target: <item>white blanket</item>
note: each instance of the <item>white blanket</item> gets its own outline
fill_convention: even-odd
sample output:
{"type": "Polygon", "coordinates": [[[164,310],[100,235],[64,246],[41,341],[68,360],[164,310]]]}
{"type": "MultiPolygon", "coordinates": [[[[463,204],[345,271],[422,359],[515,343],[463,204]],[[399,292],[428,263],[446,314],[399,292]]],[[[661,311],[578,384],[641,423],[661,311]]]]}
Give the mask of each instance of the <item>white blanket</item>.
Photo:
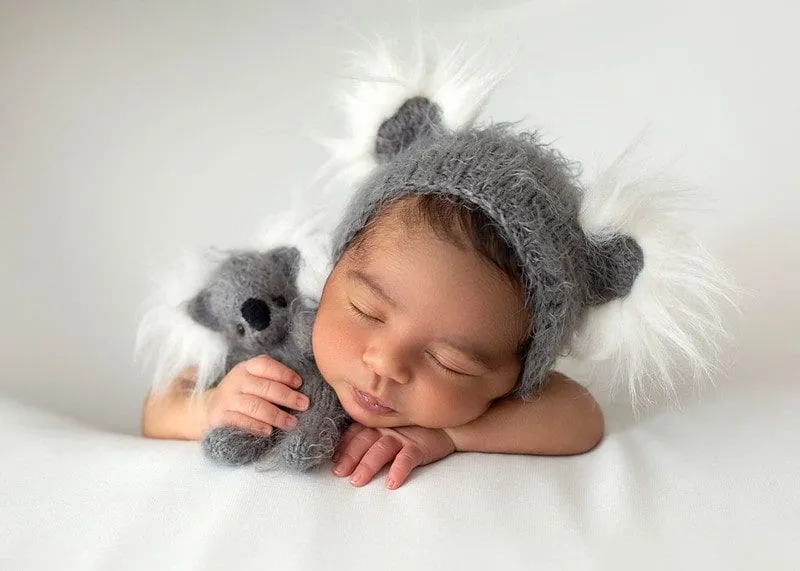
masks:
{"type": "Polygon", "coordinates": [[[0,401],[2,483],[0,490],[0,569],[124,570],[165,569],[176,570],[247,569],[294,570],[343,569],[705,569],[800,569],[800,423],[796,411],[800,396],[798,384],[772,382],[770,386],[724,391],[711,400],[631,424],[612,412],[609,433],[601,446],[584,457],[544,458],[503,455],[458,454],[416,472],[400,490],[386,491],[380,478],[360,490],[331,474],[327,466],[307,475],[222,468],[203,459],[196,443],[161,442],[102,432],[5,400],[0,401]]]}

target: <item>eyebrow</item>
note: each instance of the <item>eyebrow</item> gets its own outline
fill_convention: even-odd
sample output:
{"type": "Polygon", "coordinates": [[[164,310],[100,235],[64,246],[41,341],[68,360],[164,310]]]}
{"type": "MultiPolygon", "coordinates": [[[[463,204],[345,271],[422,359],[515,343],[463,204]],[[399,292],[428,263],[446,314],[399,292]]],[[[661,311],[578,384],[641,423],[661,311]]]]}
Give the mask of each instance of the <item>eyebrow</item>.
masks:
{"type": "Polygon", "coordinates": [[[398,306],[397,302],[385,291],[375,279],[364,272],[360,270],[348,270],[347,275],[348,280],[359,282],[368,288],[374,293],[390,305],[394,307],[398,306]]]}

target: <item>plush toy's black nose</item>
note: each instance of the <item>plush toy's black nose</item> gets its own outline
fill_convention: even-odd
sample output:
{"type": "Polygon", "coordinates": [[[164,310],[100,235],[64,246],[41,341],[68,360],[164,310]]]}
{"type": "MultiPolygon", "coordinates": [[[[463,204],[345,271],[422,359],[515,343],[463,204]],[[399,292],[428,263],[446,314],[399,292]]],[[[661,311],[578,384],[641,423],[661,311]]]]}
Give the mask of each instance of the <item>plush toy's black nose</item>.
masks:
{"type": "Polygon", "coordinates": [[[248,298],[243,304],[241,308],[241,313],[246,322],[256,330],[260,331],[269,326],[271,316],[269,307],[263,300],[255,298],[248,298]]]}

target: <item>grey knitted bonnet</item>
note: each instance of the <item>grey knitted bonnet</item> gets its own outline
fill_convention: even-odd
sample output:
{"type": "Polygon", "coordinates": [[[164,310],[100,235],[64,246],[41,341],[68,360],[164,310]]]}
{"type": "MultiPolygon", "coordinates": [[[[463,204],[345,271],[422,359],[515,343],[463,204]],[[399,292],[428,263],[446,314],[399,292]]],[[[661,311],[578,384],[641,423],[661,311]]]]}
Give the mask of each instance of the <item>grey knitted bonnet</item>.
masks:
{"type": "Polygon", "coordinates": [[[374,153],[378,166],[356,191],[334,236],[334,260],[338,260],[354,237],[383,206],[399,198],[418,195],[434,195],[479,209],[492,221],[493,228],[515,254],[521,270],[527,306],[531,313],[530,345],[514,393],[518,396],[530,395],[542,387],[557,358],[568,348],[569,341],[587,308],[627,295],[644,264],[642,249],[632,237],[619,234],[599,238],[587,236],[578,222],[583,193],[574,167],[555,150],[537,140],[535,134],[515,131],[512,125],[497,125],[451,129],[444,126],[440,106],[424,97],[413,97],[406,100],[392,116],[383,121],[376,135],[374,153]]]}

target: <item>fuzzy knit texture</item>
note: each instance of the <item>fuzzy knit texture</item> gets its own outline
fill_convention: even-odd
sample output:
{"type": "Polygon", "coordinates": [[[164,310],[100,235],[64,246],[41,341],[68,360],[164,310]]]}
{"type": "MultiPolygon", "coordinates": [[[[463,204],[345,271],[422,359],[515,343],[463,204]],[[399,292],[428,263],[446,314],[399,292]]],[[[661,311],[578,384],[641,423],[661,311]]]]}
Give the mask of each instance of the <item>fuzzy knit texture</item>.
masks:
{"type": "Polygon", "coordinates": [[[419,195],[434,195],[480,209],[492,220],[493,228],[513,248],[523,273],[526,303],[531,315],[530,343],[523,370],[515,388],[516,396],[530,396],[542,387],[557,358],[564,351],[586,308],[627,294],[645,263],[642,252],[635,240],[625,235],[606,236],[602,241],[590,239],[582,230],[579,219],[583,191],[577,181],[577,170],[559,152],[538,141],[534,133],[514,132],[510,125],[503,124],[477,128],[450,130],[441,124],[441,112],[435,102],[416,96],[404,103],[379,129],[375,152],[381,163],[354,196],[334,237],[334,256],[338,259],[358,233],[383,206],[403,197],[419,195]]]}
{"type": "Polygon", "coordinates": [[[297,293],[296,278],[300,257],[296,248],[282,247],[266,251],[233,251],[211,275],[208,282],[186,305],[187,312],[196,322],[222,335],[226,341],[227,351],[225,374],[239,362],[264,354],[271,356],[299,374],[303,381],[300,391],[308,396],[311,404],[305,412],[290,411],[298,418],[298,425],[290,431],[274,430],[269,436],[258,436],[236,427],[220,427],[212,429],[202,439],[202,447],[208,458],[227,465],[242,465],[260,461],[272,451],[278,462],[291,469],[305,471],[331,457],[349,419],[339,402],[333,389],[325,382],[315,364],[311,344],[311,334],[315,312],[297,293]]]}

